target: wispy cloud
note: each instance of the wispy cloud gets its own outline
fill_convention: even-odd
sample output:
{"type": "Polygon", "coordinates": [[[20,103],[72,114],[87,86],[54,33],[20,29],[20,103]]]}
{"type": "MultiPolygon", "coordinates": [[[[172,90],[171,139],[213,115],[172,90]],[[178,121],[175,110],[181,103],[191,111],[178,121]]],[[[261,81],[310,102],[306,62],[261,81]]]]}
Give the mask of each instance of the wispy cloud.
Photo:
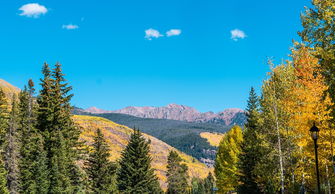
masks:
{"type": "Polygon", "coordinates": [[[243,39],[247,37],[247,36],[244,31],[237,29],[233,29],[235,30],[231,30],[231,39],[235,40],[233,41],[238,41],[239,39],[243,39]]]}
{"type": "Polygon", "coordinates": [[[62,27],[63,29],[72,30],[78,29],[80,27],[78,25],[70,24],[66,25],[62,25],[62,27]]]}
{"type": "Polygon", "coordinates": [[[44,6],[37,3],[28,3],[30,4],[26,4],[20,7],[19,10],[23,12],[19,14],[21,15],[19,16],[23,16],[37,18],[41,15],[43,15],[47,13],[48,11],[48,9],[44,6]]]}
{"type": "Polygon", "coordinates": [[[163,36],[164,35],[160,34],[161,33],[157,30],[151,28],[146,30],[145,31],[145,38],[149,40],[152,40],[152,38],[158,38],[163,36]]]}
{"type": "Polygon", "coordinates": [[[180,35],[182,31],[179,29],[172,29],[168,31],[167,30],[166,34],[169,38],[171,36],[176,36],[180,35]]]}

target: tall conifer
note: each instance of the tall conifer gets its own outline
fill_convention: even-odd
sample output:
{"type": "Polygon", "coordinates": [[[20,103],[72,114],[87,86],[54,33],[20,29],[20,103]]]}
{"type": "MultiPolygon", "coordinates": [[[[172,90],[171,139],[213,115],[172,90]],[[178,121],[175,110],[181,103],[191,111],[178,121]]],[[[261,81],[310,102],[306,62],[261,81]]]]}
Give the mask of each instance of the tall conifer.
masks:
{"type": "Polygon", "coordinates": [[[134,132],[132,133],[128,144],[122,153],[121,158],[120,165],[120,169],[117,174],[117,179],[119,191],[126,194],[141,193],[146,193],[150,194],[163,193],[159,185],[158,179],[155,174],[151,166],[152,159],[149,155],[150,147],[150,142],[144,138],[139,130],[134,129],[134,132]]]}
{"type": "Polygon", "coordinates": [[[261,192],[257,185],[256,180],[256,176],[254,170],[257,160],[260,157],[261,153],[259,145],[259,141],[258,135],[260,127],[259,116],[259,99],[255,92],[254,88],[251,88],[250,92],[246,111],[247,121],[243,135],[244,140],[241,146],[241,153],[239,157],[240,159],[239,163],[240,175],[239,180],[241,183],[238,188],[239,193],[250,193],[250,194],[254,193],[256,194],[261,192]]]}
{"type": "Polygon", "coordinates": [[[43,137],[39,130],[37,130],[36,125],[36,116],[37,118],[36,110],[37,108],[34,102],[34,96],[35,92],[33,80],[29,80],[28,85],[24,90],[20,92],[19,99],[20,99],[19,108],[19,125],[21,140],[21,150],[20,148],[21,159],[19,164],[20,172],[20,177],[21,189],[20,193],[39,193],[43,194],[48,192],[49,183],[48,178],[48,171],[47,166],[46,153],[44,149],[44,142],[43,137]]]}
{"type": "Polygon", "coordinates": [[[20,141],[18,131],[18,113],[17,98],[16,94],[13,94],[12,101],[11,111],[10,113],[8,130],[6,134],[6,139],[7,141],[5,147],[5,166],[8,173],[7,176],[7,186],[10,193],[13,194],[19,193],[19,167],[18,165],[20,157],[20,141]]]}
{"type": "Polygon", "coordinates": [[[179,156],[177,152],[172,150],[169,154],[167,164],[167,169],[168,187],[167,192],[168,194],[172,194],[177,193],[184,194],[189,192],[188,177],[189,179],[188,172],[188,168],[185,164],[181,163],[183,159],[179,156]]]}
{"type": "Polygon", "coordinates": [[[93,148],[89,155],[87,163],[87,168],[86,170],[89,177],[90,185],[90,191],[96,193],[106,193],[104,194],[112,193],[116,193],[117,190],[116,185],[115,177],[116,169],[116,164],[112,163],[109,159],[110,158],[109,147],[100,129],[97,129],[96,135],[94,138],[93,148]]]}
{"type": "Polygon", "coordinates": [[[79,136],[80,132],[71,119],[71,108],[70,101],[73,95],[68,93],[70,92],[72,88],[68,86],[64,77],[60,64],[56,64],[55,68],[51,72],[48,65],[45,64],[42,71],[44,76],[41,83],[42,87],[38,101],[39,106],[38,117],[38,129],[43,132],[47,154],[50,184],[49,191],[51,193],[70,192],[78,192],[79,187],[81,188],[80,182],[78,180],[79,172],[79,168],[76,163],[79,158],[77,149],[79,136]]]}

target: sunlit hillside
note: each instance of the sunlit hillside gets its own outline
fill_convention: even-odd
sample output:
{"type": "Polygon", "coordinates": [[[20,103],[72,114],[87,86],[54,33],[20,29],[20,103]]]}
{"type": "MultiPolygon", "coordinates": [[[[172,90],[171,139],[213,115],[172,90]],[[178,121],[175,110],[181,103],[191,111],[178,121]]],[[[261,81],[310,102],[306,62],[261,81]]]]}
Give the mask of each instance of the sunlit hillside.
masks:
{"type": "Polygon", "coordinates": [[[203,132],[199,134],[201,135],[200,136],[205,139],[210,143],[210,145],[217,147],[219,146],[220,142],[224,135],[225,134],[219,133],[203,132]]]}
{"type": "MultiPolygon", "coordinates": [[[[82,130],[81,138],[90,144],[97,128],[101,129],[111,148],[111,153],[112,155],[111,160],[115,161],[120,158],[120,155],[127,143],[127,141],[133,129],[115,123],[106,119],[100,117],[86,116],[74,116],[74,121],[79,124],[82,130]]],[[[175,149],[167,144],[151,136],[144,134],[146,138],[150,139],[151,143],[151,155],[153,159],[152,165],[154,169],[155,168],[161,184],[163,188],[166,188],[166,174],[165,176],[167,161],[167,157],[170,150],[175,149]]],[[[196,177],[205,178],[208,174],[210,170],[204,164],[193,158],[185,154],[180,152],[181,157],[182,157],[189,168],[189,173],[191,177],[196,177]]]]}
{"type": "Polygon", "coordinates": [[[13,94],[18,94],[20,91],[20,89],[3,80],[1,78],[0,80],[0,87],[5,93],[7,98],[10,99],[11,99],[13,94]]]}

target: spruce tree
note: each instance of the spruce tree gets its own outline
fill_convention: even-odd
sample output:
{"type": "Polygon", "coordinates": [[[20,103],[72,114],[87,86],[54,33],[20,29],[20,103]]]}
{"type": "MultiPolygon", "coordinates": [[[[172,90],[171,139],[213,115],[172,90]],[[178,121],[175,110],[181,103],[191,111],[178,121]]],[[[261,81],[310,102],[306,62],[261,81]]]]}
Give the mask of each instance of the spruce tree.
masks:
{"type": "Polygon", "coordinates": [[[254,88],[251,88],[250,92],[246,111],[247,121],[243,135],[244,140],[241,146],[241,153],[239,157],[240,161],[239,162],[240,175],[239,180],[241,183],[238,188],[239,193],[250,193],[250,194],[254,193],[256,194],[261,192],[257,185],[256,180],[256,176],[254,172],[253,173],[258,158],[260,157],[261,153],[259,145],[260,141],[258,138],[259,127],[259,99],[255,92],[254,88]]]}
{"type": "Polygon", "coordinates": [[[7,141],[5,147],[5,166],[8,173],[7,176],[7,186],[10,193],[13,194],[19,193],[19,167],[18,165],[20,157],[20,140],[18,132],[18,113],[17,98],[16,94],[13,94],[12,101],[11,111],[10,113],[8,130],[6,134],[6,139],[7,141]]]}
{"type": "Polygon", "coordinates": [[[39,193],[43,194],[48,192],[49,185],[48,176],[47,162],[46,157],[46,153],[44,149],[44,142],[43,137],[39,130],[37,130],[36,126],[37,108],[34,102],[34,96],[35,92],[33,80],[29,80],[28,85],[24,90],[20,92],[19,99],[20,99],[19,106],[19,128],[21,143],[21,147],[20,151],[21,157],[19,164],[20,172],[20,184],[21,189],[20,193],[39,193]]]}
{"type": "Polygon", "coordinates": [[[215,180],[212,174],[212,172],[209,172],[208,176],[205,178],[204,182],[204,186],[205,194],[214,194],[214,188],[215,180]]]}
{"type": "Polygon", "coordinates": [[[87,168],[86,169],[89,179],[90,183],[90,192],[102,194],[116,193],[117,191],[115,179],[116,168],[116,164],[115,164],[109,160],[110,156],[109,147],[100,129],[97,129],[96,136],[94,137],[94,141],[92,146],[93,148],[89,154],[89,157],[86,164],[87,168]]]}
{"type": "Polygon", "coordinates": [[[182,163],[182,159],[178,154],[177,152],[172,150],[169,154],[167,164],[167,178],[168,186],[167,193],[170,194],[178,193],[182,194],[187,193],[189,188],[188,181],[189,176],[188,175],[188,169],[187,165],[182,163]]]}
{"type": "Polygon", "coordinates": [[[68,93],[71,91],[71,87],[69,87],[64,78],[60,64],[56,64],[55,68],[51,71],[48,65],[45,64],[42,71],[44,76],[41,84],[42,88],[38,101],[39,107],[37,123],[38,121],[38,128],[43,134],[45,142],[45,147],[47,154],[47,161],[49,172],[49,180],[50,182],[49,193],[55,193],[65,192],[69,193],[76,192],[83,186],[78,181],[80,175],[79,168],[75,162],[79,159],[78,146],[79,141],[78,141],[80,132],[71,119],[71,112],[72,108],[70,104],[70,101],[73,95],[68,93]]]}
{"type": "Polygon", "coordinates": [[[121,154],[120,169],[117,174],[117,178],[118,188],[121,193],[130,194],[141,193],[146,194],[150,194],[163,193],[159,185],[158,179],[155,174],[154,169],[152,169],[151,164],[152,159],[149,154],[150,148],[150,141],[148,141],[144,138],[139,130],[134,129],[134,130],[126,147],[121,154]]]}
{"type": "Polygon", "coordinates": [[[5,135],[8,128],[8,117],[9,119],[8,111],[8,107],[7,100],[5,94],[1,88],[0,89],[0,193],[6,194],[9,193],[7,187],[7,172],[5,168],[4,157],[5,135]]]}

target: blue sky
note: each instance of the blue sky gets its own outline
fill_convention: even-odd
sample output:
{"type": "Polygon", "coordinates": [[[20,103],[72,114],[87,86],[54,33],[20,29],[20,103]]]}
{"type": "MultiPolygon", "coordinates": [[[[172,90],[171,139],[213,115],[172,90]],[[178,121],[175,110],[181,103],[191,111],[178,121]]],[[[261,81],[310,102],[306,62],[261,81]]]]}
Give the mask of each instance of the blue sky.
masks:
{"type": "Polygon", "coordinates": [[[53,64],[59,61],[63,66],[66,77],[74,88],[73,105],[85,108],[92,106],[107,109],[118,109],[127,106],[161,106],[171,103],[176,103],[192,106],[201,111],[219,111],[231,107],[244,108],[250,87],[254,86],[259,89],[269,69],[266,63],[267,57],[273,57],[276,63],[287,58],[293,39],[298,40],[297,31],[301,29],[300,16],[305,6],[310,4],[308,0],[234,0],[171,0],[167,1],[153,0],[97,0],[93,1],[83,0],[39,0],[35,1],[15,0],[4,0],[0,9],[0,68],[0,77],[21,88],[30,77],[37,82],[41,75],[40,70],[44,61],[53,64]]]}

